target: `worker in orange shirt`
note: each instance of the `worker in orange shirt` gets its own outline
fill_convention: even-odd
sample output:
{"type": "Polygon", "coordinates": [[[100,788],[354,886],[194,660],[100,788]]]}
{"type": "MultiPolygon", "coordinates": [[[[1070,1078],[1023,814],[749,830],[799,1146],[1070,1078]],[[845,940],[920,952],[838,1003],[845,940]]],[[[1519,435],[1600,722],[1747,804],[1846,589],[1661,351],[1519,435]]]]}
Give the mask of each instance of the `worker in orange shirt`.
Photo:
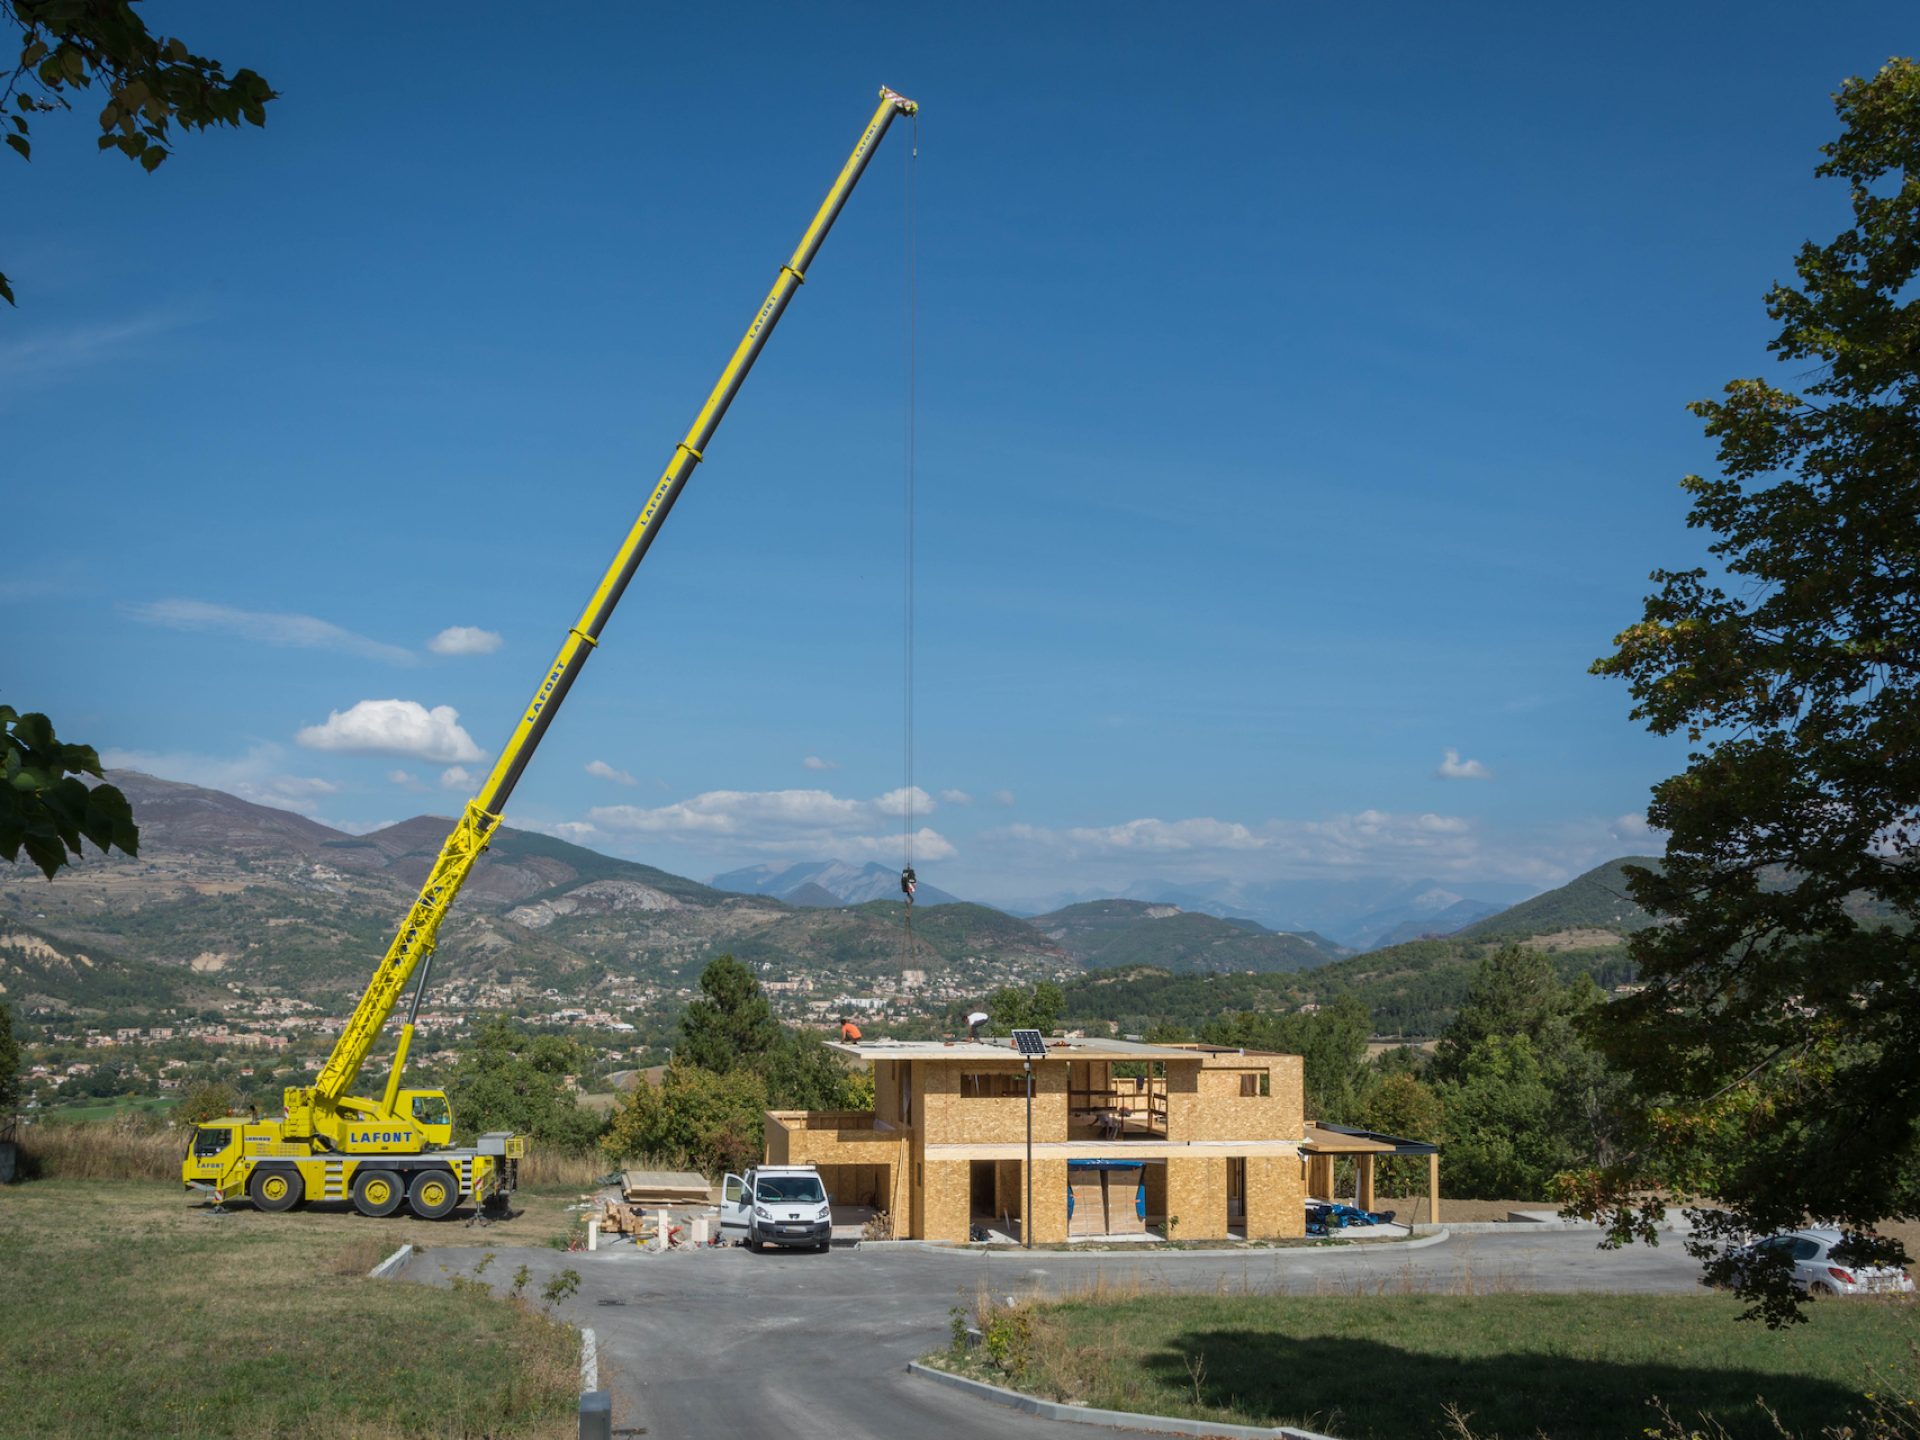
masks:
{"type": "Polygon", "coordinates": [[[862,1033],[858,1025],[849,1017],[843,1017],[840,1031],[842,1042],[856,1043],[862,1039],[862,1033]]]}

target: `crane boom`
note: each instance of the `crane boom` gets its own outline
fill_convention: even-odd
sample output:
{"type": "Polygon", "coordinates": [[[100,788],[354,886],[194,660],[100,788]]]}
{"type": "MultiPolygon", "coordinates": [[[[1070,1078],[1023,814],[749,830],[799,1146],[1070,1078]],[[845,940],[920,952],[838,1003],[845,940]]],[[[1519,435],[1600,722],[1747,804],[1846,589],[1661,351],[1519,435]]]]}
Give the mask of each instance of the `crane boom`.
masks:
{"type": "MultiPolygon", "coordinates": [[[[285,1132],[290,1138],[334,1131],[335,1110],[357,1076],[407,985],[418,971],[423,986],[440,925],[499,821],[506,803],[628,585],[758,357],[894,117],[917,112],[916,103],[883,88],[880,103],[789,260],[783,266],[693,422],[674,452],[578,620],[570,629],[479,793],[469,801],[312,1087],[288,1088],[285,1132]]],[[[396,1074],[404,1058],[404,1048],[395,1061],[396,1074]]]]}

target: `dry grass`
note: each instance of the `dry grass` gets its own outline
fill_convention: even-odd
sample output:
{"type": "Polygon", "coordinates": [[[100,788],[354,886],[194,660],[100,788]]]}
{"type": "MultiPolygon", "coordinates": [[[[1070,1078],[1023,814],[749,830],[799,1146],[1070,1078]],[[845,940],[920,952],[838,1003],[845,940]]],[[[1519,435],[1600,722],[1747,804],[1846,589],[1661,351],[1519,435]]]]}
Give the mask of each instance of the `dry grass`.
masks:
{"type": "Polygon", "coordinates": [[[45,1178],[75,1180],[135,1180],[178,1181],[186,1142],[183,1132],[164,1128],[150,1120],[130,1115],[103,1122],[72,1122],[50,1121],[23,1127],[18,1135],[26,1173],[45,1178]]]}
{"type": "Polygon", "coordinates": [[[333,1250],[327,1264],[328,1273],[344,1276],[364,1276],[399,1247],[376,1235],[366,1234],[353,1237],[342,1242],[333,1250]]]}
{"type": "MultiPolygon", "coordinates": [[[[560,1440],[575,1433],[578,1349],[573,1331],[531,1308],[500,1301],[481,1288],[452,1289],[368,1280],[365,1271],[405,1239],[424,1240],[436,1227],[320,1211],[266,1216],[243,1206],[221,1213],[185,1202],[171,1186],[50,1180],[0,1191],[0,1272],[6,1275],[6,1302],[0,1305],[0,1353],[8,1357],[6,1433],[50,1437],[257,1436],[371,1440],[412,1437],[560,1440]]],[[[477,1233],[457,1225],[437,1227],[453,1242],[477,1233]]]]}
{"type": "Polygon", "coordinates": [[[595,1153],[576,1153],[530,1143],[527,1154],[519,1163],[519,1185],[529,1190],[582,1189],[595,1186],[613,1169],[603,1157],[595,1153]]]}

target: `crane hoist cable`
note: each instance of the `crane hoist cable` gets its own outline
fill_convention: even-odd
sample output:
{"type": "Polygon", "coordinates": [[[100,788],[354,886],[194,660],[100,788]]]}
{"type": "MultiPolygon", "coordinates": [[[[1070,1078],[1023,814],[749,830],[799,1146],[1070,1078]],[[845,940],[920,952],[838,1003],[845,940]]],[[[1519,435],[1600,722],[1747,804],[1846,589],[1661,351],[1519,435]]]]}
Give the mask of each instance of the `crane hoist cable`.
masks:
{"type": "Polygon", "coordinates": [[[911,921],[917,883],[914,858],[914,691],[915,669],[917,402],[917,256],[915,175],[918,152],[918,111],[911,112],[912,131],[911,144],[903,149],[904,403],[904,527],[904,629],[903,652],[904,704],[903,868],[899,882],[904,898],[904,968],[911,967],[916,944],[911,921]]]}

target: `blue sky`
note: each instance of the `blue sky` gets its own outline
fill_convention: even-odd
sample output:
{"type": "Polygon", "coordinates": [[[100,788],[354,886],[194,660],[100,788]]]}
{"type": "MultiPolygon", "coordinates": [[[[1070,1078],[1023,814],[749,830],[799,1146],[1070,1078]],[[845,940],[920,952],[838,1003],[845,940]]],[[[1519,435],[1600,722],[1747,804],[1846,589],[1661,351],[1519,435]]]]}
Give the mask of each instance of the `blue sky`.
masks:
{"type": "MultiPolygon", "coordinates": [[[[333,8],[147,4],[148,23],[279,87],[266,129],[187,136],[156,176],[93,149],[91,113],[39,121],[31,166],[0,156],[0,260],[21,302],[0,316],[0,413],[10,534],[0,697],[129,763],[357,828],[458,806],[512,721],[886,84],[918,98],[918,783],[923,877],[949,891],[1001,901],[1168,881],[1391,877],[1548,886],[1606,858],[1655,846],[1636,818],[1683,751],[1632,726],[1625,691],[1584,671],[1637,612],[1649,569],[1699,560],[1676,481],[1712,458],[1684,402],[1771,367],[1761,297],[1801,243],[1844,224],[1843,190],[1812,178],[1838,82],[1914,45],[1908,6],[1623,6],[1155,7],[576,7],[389,10],[376,30],[333,8]]],[[[898,863],[902,784],[903,190],[911,130],[889,136],[516,796],[508,819],[700,877],[744,863],[829,856],[898,863]]]]}

